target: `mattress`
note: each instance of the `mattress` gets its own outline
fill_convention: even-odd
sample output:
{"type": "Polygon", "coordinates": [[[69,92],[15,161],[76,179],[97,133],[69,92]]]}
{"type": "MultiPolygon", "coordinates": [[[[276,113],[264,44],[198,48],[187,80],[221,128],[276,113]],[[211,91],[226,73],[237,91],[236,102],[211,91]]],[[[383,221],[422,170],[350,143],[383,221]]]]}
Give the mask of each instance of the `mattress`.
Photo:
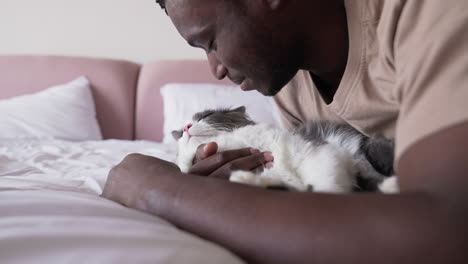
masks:
{"type": "Polygon", "coordinates": [[[128,153],[140,153],[171,161],[175,160],[175,146],[141,141],[125,141],[117,140],[74,142],[54,140],[7,140],[0,143],[0,263],[111,263],[115,264],[124,263],[244,263],[238,257],[222,247],[181,230],[162,219],[124,207],[118,204],[100,197],[109,170],[123,159],[128,153]]]}

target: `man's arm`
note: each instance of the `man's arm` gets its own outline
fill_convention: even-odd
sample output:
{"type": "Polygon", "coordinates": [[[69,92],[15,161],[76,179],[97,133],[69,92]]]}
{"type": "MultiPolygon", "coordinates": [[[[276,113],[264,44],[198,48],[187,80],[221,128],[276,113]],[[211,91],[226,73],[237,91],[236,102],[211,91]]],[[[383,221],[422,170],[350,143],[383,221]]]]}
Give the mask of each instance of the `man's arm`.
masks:
{"type": "MultiPolygon", "coordinates": [[[[233,251],[251,263],[465,263],[468,256],[467,234],[468,206],[468,136],[468,123],[438,133],[423,140],[412,147],[403,155],[399,164],[399,171],[401,194],[395,195],[365,194],[340,195],[270,191],[211,178],[170,173],[166,170],[158,170],[158,177],[146,181],[136,200],[130,203],[114,197],[118,201],[167,219],[182,228],[220,244],[233,251]]],[[[112,198],[112,190],[103,195],[112,198]]]]}

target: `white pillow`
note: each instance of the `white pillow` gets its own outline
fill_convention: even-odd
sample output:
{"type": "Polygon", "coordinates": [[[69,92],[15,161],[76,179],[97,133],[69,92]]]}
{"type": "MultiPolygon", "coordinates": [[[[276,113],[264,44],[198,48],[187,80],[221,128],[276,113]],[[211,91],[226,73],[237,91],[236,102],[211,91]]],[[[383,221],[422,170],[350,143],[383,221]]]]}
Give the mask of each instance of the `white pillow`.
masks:
{"type": "Polygon", "coordinates": [[[78,141],[87,140],[101,140],[102,136],[100,130],[96,117],[96,112],[89,81],[85,77],[81,77],[69,83],[52,87],[40,92],[34,94],[26,95],[0,100],[0,139],[16,139],[20,138],[35,139],[57,139],[78,141]]]}
{"type": "Polygon", "coordinates": [[[165,85],[161,89],[161,93],[163,97],[164,107],[164,134],[163,143],[171,143],[175,142],[170,131],[181,129],[192,117],[195,113],[210,108],[246,106],[247,113],[255,122],[262,123],[267,123],[277,127],[281,127],[278,110],[272,98],[264,96],[255,91],[244,92],[238,87],[224,85],[202,84],[181,84],[174,83],[165,85]]]}

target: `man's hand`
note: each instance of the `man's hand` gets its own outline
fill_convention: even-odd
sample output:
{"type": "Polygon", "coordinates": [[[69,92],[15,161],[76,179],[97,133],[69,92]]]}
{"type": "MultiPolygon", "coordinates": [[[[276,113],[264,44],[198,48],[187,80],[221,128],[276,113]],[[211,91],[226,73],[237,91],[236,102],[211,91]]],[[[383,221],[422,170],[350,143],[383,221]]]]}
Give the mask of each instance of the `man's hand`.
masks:
{"type": "Polygon", "coordinates": [[[261,152],[257,149],[247,148],[235,150],[231,150],[217,153],[218,147],[216,143],[212,142],[211,143],[200,145],[197,150],[196,156],[194,160],[194,164],[188,173],[192,174],[226,179],[228,179],[232,171],[236,170],[255,171],[261,171],[265,168],[272,168],[274,159],[270,152],[261,152]]]}
{"type": "MultiPolygon", "coordinates": [[[[182,229],[226,247],[250,263],[446,263],[465,263],[468,257],[466,243],[468,215],[467,175],[468,169],[468,123],[439,132],[424,139],[409,149],[402,157],[399,165],[402,193],[393,195],[371,194],[354,194],[344,195],[291,192],[275,192],[242,184],[233,183],[213,178],[181,174],[179,169],[174,164],[154,158],[132,154],[111,171],[103,196],[137,209],[162,217],[182,229]]],[[[216,153],[216,149],[200,160],[197,164],[205,163],[216,153]]],[[[259,155],[246,153],[243,158],[259,155]]],[[[229,164],[220,162],[215,164],[229,164]]]]}
{"type": "Polygon", "coordinates": [[[152,157],[138,154],[130,154],[124,158],[122,162],[116,166],[109,172],[108,179],[104,187],[102,197],[113,200],[128,207],[144,210],[144,205],[140,202],[146,199],[142,197],[146,192],[148,188],[151,188],[152,194],[157,196],[159,192],[175,192],[177,188],[173,188],[173,182],[169,179],[181,175],[180,169],[175,164],[152,157]]]}
{"type": "MultiPolygon", "coordinates": [[[[109,172],[108,179],[104,187],[102,197],[110,199],[129,207],[146,211],[145,203],[149,198],[143,196],[148,194],[147,190],[151,188],[151,200],[155,199],[158,200],[159,195],[166,197],[173,196],[177,192],[180,181],[174,178],[183,174],[175,164],[152,157],[138,154],[129,154],[121,163],[116,166],[109,172]]],[[[217,153],[217,143],[210,143],[205,145],[201,145],[198,149],[194,165],[189,173],[197,175],[228,179],[232,170],[261,170],[265,167],[272,167],[273,158],[270,152],[261,153],[260,151],[248,148],[217,153]]],[[[167,203],[159,202],[159,204],[169,209],[171,201],[168,200],[167,203]]]]}

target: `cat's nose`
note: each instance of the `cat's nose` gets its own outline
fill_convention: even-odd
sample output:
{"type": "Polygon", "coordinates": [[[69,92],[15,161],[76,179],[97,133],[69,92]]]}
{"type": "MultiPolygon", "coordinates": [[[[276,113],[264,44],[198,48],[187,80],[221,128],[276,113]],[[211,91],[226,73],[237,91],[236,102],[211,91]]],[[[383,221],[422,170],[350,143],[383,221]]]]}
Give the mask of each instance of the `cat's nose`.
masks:
{"type": "Polygon", "coordinates": [[[189,132],[188,131],[192,126],[192,124],[188,124],[184,127],[183,131],[185,132],[189,132]]]}

